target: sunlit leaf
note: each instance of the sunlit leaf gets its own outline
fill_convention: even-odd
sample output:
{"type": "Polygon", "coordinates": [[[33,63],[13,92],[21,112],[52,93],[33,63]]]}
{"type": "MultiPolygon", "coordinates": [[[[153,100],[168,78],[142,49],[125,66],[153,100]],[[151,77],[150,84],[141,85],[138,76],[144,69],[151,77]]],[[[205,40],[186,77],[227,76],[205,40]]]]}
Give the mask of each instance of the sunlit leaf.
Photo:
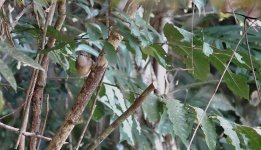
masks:
{"type": "Polygon", "coordinates": [[[212,54],[213,53],[213,49],[211,48],[209,44],[204,42],[203,47],[203,51],[206,56],[208,56],[212,54]]]}
{"type": "MultiPolygon", "coordinates": [[[[217,135],[215,130],[215,126],[213,124],[207,117],[208,116],[205,116],[202,121],[201,124],[201,129],[202,129],[205,136],[205,139],[208,146],[210,150],[215,150],[216,145],[217,135]]],[[[202,109],[195,107],[194,108],[194,109],[197,113],[197,120],[199,121],[201,118],[204,112],[202,109]]]]}
{"type": "Polygon", "coordinates": [[[217,116],[217,118],[219,121],[221,126],[224,130],[224,134],[228,136],[230,138],[231,142],[231,144],[236,148],[234,149],[239,150],[241,149],[240,145],[240,141],[237,134],[234,130],[234,125],[229,121],[224,118],[223,118],[219,116],[217,116]]]}
{"type": "Polygon", "coordinates": [[[164,110],[160,117],[160,120],[158,124],[156,129],[158,132],[160,134],[164,136],[168,134],[172,134],[173,130],[173,125],[168,116],[168,114],[166,110],[164,110]]]}
{"type": "Polygon", "coordinates": [[[186,121],[186,110],[184,109],[184,105],[177,100],[173,99],[166,101],[167,112],[169,116],[170,121],[173,123],[173,127],[175,135],[179,136],[182,142],[186,145],[188,144],[188,141],[187,141],[190,131],[186,130],[188,129],[188,125],[186,121]]]}

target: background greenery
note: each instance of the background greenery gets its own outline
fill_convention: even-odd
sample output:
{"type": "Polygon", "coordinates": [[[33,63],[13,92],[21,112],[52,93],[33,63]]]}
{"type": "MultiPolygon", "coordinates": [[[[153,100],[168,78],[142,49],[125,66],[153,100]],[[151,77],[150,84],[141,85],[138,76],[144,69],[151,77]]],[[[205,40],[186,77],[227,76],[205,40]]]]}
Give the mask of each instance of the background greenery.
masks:
{"type": "MultiPolygon", "coordinates": [[[[42,119],[46,117],[46,98],[49,97],[49,104],[48,118],[44,135],[50,137],[54,135],[74,101],[83,83],[83,78],[78,76],[74,66],[77,50],[83,50],[97,57],[99,53],[103,48],[107,50],[106,54],[109,64],[99,95],[97,105],[91,123],[83,140],[83,149],[99,135],[108,125],[125,111],[146,87],[149,81],[155,80],[153,75],[147,75],[146,67],[151,67],[155,62],[166,69],[164,73],[167,76],[156,76],[156,78],[165,78],[169,85],[165,92],[161,93],[156,91],[148,97],[137,112],[129,118],[104,141],[100,145],[99,149],[184,149],[188,146],[195,128],[200,120],[210,99],[212,100],[206,115],[203,119],[190,149],[251,149],[258,150],[261,146],[260,126],[261,122],[260,113],[260,101],[258,94],[261,78],[261,65],[260,2],[252,0],[231,1],[231,7],[227,9],[228,1],[204,0],[194,0],[194,4],[190,0],[154,1],[141,3],[141,7],[133,19],[122,11],[124,1],[90,0],[67,0],[67,6],[66,19],[61,31],[56,30],[50,25],[47,30],[47,37],[52,37],[57,40],[53,48],[42,50],[38,53],[45,54],[49,52],[50,62],[44,96],[42,119]],[[117,51],[107,41],[109,33],[115,31],[119,33],[124,37],[117,51]],[[153,22],[161,19],[169,22],[158,28],[153,22]],[[220,87],[214,92],[220,79],[222,80],[220,87]],[[168,46],[167,51],[162,48],[168,46]]],[[[45,12],[49,5],[47,0],[28,0],[22,1],[17,0],[5,2],[1,9],[1,16],[0,69],[1,75],[0,90],[0,106],[1,122],[20,129],[21,124],[22,108],[26,92],[31,78],[32,68],[43,69],[34,60],[40,46],[43,31],[39,27],[35,15],[45,20],[45,12]],[[15,25],[14,18],[31,3],[33,7],[26,12],[15,25]],[[10,30],[10,34],[15,46],[10,45],[10,40],[5,32],[7,26],[10,30]]],[[[85,123],[88,118],[92,102],[91,101],[70,136],[71,143],[64,146],[63,149],[70,149],[75,146],[85,123]]],[[[1,149],[13,149],[18,134],[0,127],[0,143],[1,149]]],[[[40,149],[44,149],[49,143],[41,139],[40,149]]]]}

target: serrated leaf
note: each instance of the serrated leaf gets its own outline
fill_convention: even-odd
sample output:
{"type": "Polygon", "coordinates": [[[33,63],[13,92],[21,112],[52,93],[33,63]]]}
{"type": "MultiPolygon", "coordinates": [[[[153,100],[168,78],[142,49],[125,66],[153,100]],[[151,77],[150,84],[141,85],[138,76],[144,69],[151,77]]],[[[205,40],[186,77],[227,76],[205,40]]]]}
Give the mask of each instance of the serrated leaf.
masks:
{"type": "Polygon", "coordinates": [[[175,135],[179,136],[182,142],[186,145],[188,145],[188,143],[187,139],[189,135],[190,131],[186,130],[188,129],[188,124],[186,122],[186,110],[184,109],[184,105],[177,100],[173,99],[171,100],[167,100],[166,102],[167,112],[170,120],[173,124],[173,127],[175,135]]]}
{"type": "Polygon", "coordinates": [[[241,134],[243,134],[247,139],[248,145],[251,149],[256,150],[260,149],[261,145],[261,137],[253,128],[244,126],[240,126],[238,125],[235,130],[241,134]]]}
{"type": "Polygon", "coordinates": [[[158,97],[155,95],[151,95],[153,94],[149,95],[143,103],[142,106],[142,110],[143,108],[145,118],[147,118],[149,122],[155,123],[154,122],[158,121],[159,117],[158,104],[158,97]]]}
{"type": "Polygon", "coordinates": [[[16,92],[17,89],[17,85],[16,81],[12,72],[6,64],[0,59],[0,72],[6,80],[16,92]]]}
{"type": "MultiPolygon", "coordinates": [[[[120,116],[121,114],[127,110],[126,104],[122,94],[120,90],[116,87],[108,85],[104,85],[106,94],[106,96],[101,97],[99,100],[109,108],[111,109],[116,116],[120,116]]],[[[131,131],[133,123],[131,116],[124,121],[123,122],[121,127],[120,128],[120,140],[127,140],[127,142],[131,145],[135,144],[134,143],[134,141],[133,136],[131,131]]],[[[112,83],[106,78],[104,78],[104,82],[108,83],[112,83]]]]}
{"type": "Polygon", "coordinates": [[[234,127],[232,123],[225,119],[219,116],[217,116],[217,118],[219,121],[221,126],[224,130],[224,134],[228,136],[230,138],[231,142],[231,144],[236,148],[234,149],[239,150],[241,149],[240,145],[240,141],[238,136],[236,132],[234,131],[234,127]]]}
{"type": "MultiPolygon", "coordinates": [[[[215,129],[215,127],[211,121],[205,116],[204,117],[201,123],[201,129],[202,129],[205,136],[205,139],[208,146],[210,150],[214,150],[216,146],[217,135],[215,129]]],[[[201,118],[204,112],[202,109],[195,107],[193,107],[197,114],[197,120],[199,121],[201,118]]]]}
{"type": "Polygon", "coordinates": [[[161,117],[156,129],[156,130],[159,134],[164,136],[168,134],[171,134],[173,131],[173,125],[169,118],[166,110],[164,110],[160,117],[161,117]]]}
{"type": "MultiPolygon", "coordinates": [[[[230,90],[235,94],[239,96],[244,98],[249,99],[249,87],[247,83],[247,79],[244,77],[231,72],[229,68],[224,75],[224,80],[230,90]]],[[[217,55],[211,55],[210,58],[210,60],[215,67],[216,67],[220,74],[222,74],[227,64],[223,62],[222,58],[217,57],[217,55]]]]}

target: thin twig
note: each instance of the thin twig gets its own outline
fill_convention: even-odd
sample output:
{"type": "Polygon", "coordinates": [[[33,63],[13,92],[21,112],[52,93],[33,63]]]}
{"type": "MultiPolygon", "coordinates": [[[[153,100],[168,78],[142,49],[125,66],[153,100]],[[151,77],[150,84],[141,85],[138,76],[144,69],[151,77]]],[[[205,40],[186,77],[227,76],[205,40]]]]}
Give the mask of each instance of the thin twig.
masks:
{"type": "MultiPolygon", "coordinates": [[[[23,135],[26,136],[32,136],[43,139],[49,141],[53,140],[51,138],[36,134],[37,133],[27,132],[23,132],[23,135]]],[[[1,122],[0,123],[0,127],[6,129],[10,131],[14,131],[16,133],[20,133],[19,130],[21,129],[13,127],[5,124],[1,122]]],[[[69,142],[65,142],[66,144],[69,142]]]]}
{"type": "Polygon", "coordinates": [[[192,74],[194,74],[195,67],[194,66],[194,18],[195,8],[195,4],[193,0],[192,9],[192,21],[191,30],[192,34],[191,41],[191,48],[192,52],[191,50],[192,56],[192,60],[191,58],[192,64],[191,63],[192,66],[192,74]]]}
{"type": "MultiPolygon", "coordinates": [[[[93,93],[98,86],[103,75],[108,65],[108,62],[104,55],[105,51],[105,49],[103,49],[100,53],[100,54],[95,65],[91,71],[90,74],[85,80],[83,87],[82,87],[80,92],[75,103],[70,111],[67,115],[63,123],[53,138],[53,139],[49,144],[46,150],[57,150],[61,149],[62,146],[65,140],[66,140],[73,129],[75,125],[78,121],[90,99],[93,93]]],[[[119,33],[111,32],[108,41],[112,44],[115,49],[117,49],[120,43],[123,38],[119,33]]],[[[139,5],[138,5],[136,0],[128,0],[131,2],[129,6],[125,5],[129,8],[127,12],[128,15],[131,16],[135,13],[139,5]]]]}
{"type": "MultiPolygon", "coordinates": [[[[9,84],[3,83],[0,83],[0,86],[4,86],[13,87],[9,84]]],[[[17,85],[17,89],[25,90],[25,88],[18,86],[17,85]]]]}
{"type": "Polygon", "coordinates": [[[14,28],[17,24],[21,17],[32,8],[32,4],[30,4],[26,6],[15,18],[15,19],[11,25],[12,28],[14,28]]]}
{"type": "MultiPolygon", "coordinates": [[[[259,101],[261,101],[260,88],[259,84],[258,83],[254,67],[253,62],[253,61],[250,49],[248,38],[248,34],[245,34],[246,43],[248,51],[250,61],[251,67],[253,74],[253,75],[255,82],[257,90],[258,98],[259,101]]],[[[246,19],[248,18],[245,18],[244,23],[244,31],[247,25],[246,19]]]]}
{"type": "Polygon", "coordinates": [[[190,148],[197,132],[197,131],[199,128],[203,120],[210,105],[213,100],[215,95],[218,90],[221,83],[224,77],[226,72],[227,72],[229,66],[233,59],[234,55],[235,55],[238,48],[241,42],[244,38],[245,34],[247,34],[247,32],[250,28],[252,24],[251,24],[249,28],[244,32],[241,38],[237,44],[234,51],[233,52],[233,53],[230,58],[230,59],[225,68],[219,80],[219,82],[218,82],[213,94],[212,95],[203,113],[200,118],[196,127],[194,131],[188,146],[187,149],[188,150],[190,150],[190,148]]]}
{"type": "Polygon", "coordinates": [[[135,112],[137,108],[139,108],[147,96],[158,87],[155,86],[157,85],[155,81],[148,86],[138,98],[136,98],[133,104],[119,117],[108,127],[102,132],[100,136],[97,137],[94,142],[89,145],[87,149],[90,150],[94,150],[109,134],[113,131],[125,120],[135,112]]]}
{"type": "MultiPolygon", "coordinates": [[[[47,54],[43,55],[40,55],[40,58],[39,63],[44,69],[44,71],[40,71],[37,77],[37,81],[34,89],[32,105],[32,113],[31,128],[31,132],[39,132],[39,131],[41,120],[42,101],[43,97],[43,91],[46,84],[46,79],[48,68],[49,63],[49,59],[47,54]]],[[[44,49],[46,45],[46,47],[49,48],[53,47],[55,41],[53,38],[49,38],[47,44],[45,44],[46,42],[45,43],[46,38],[46,34],[48,25],[51,25],[56,8],[57,3],[60,3],[56,1],[58,0],[53,0],[49,9],[46,20],[44,28],[44,32],[42,42],[41,49],[44,49]]],[[[31,136],[30,141],[30,149],[37,149],[37,141],[39,140],[31,136]]],[[[57,18],[58,21],[60,17],[59,10],[58,12],[58,20],[57,18]]],[[[58,30],[60,29],[55,26],[54,27],[58,30]]]]}
{"type": "Polygon", "coordinates": [[[25,103],[22,103],[20,106],[13,111],[1,117],[0,120],[1,120],[17,112],[22,109],[25,103]]]}
{"type": "Polygon", "coordinates": [[[101,84],[105,74],[104,72],[103,78],[102,76],[101,82],[100,82],[98,87],[97,90],[93,103],[91,107],[90,114],[88,120],[87,120],[81,135],[77,143],[75,150],[78,150],[81,145],[81,142],[85,134],[88,127],[89,123],[90,122],[95,110],[96,106],[97,98],[99,94],[101,88],[101,84]]]}
{"type": "Polygon", "coordinates": [[[31,79],[30,84],[27,91],[25,100],[25,104],[23,116],[22,125],[20,131],[22,132],[20,132],[15,146],[14,149],[17,149],[22,137],[23,132],[25,132],[27,125],[29,113],[30,106],[31,104],[31,100],[33,93],[33,92],[37,78],[37,77],[39,70],[35,70],[34,68],[32,76],[32,81],[31,79]]]}
{"type": "MultiPolygon", "coordinates": [[[[40,130],[40,134],[43,135],[46,125],[48,117],[49,111],[49,94],[47,94],[46,101],[46,113],[44,121],[42,125],[42,128],[40,130]]],[[[37,143],[37,150],[39,150],[40,145],[41,141],[41,139],[39,139],[37,143]]]]}
{"type": "Polygon", "coordinates": [[[218,83],[219,80],[209,80],[211,81],[207,81],[197,82],[193,83],[182,86],[179,86],[174,89],[174,90],[169,92],[168,94],[173,94],[182,90],[184,90],[195,87],[207,84],[213,84],[218,83]]]}

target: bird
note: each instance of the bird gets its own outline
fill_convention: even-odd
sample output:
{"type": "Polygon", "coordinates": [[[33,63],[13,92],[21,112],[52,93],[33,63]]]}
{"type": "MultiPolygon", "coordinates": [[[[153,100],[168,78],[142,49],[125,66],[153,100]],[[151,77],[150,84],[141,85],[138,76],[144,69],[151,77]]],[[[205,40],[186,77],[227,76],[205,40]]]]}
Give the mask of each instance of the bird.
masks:
{"type": "Polygon", "coordinates": [[[91,70],[93,63],[93,61],[91,57],[87,52],[83,51],[78,51],[78,53],[77,51],[78,55],[76,59],[75,66],[78,74],[83,77],[87,77],[89,74],[91,70]]]}

